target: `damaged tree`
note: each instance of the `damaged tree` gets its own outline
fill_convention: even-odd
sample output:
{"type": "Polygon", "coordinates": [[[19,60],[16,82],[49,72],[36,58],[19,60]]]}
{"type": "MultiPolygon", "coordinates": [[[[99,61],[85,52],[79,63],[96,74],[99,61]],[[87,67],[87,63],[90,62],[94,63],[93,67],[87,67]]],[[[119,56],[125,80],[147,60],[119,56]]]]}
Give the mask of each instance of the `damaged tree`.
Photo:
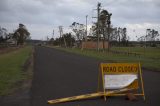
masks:
{"type": "Polygon", "coordinates": [[[25,25],[21,24],[19,24],[19,28],[14,32],[13,39],[14,37],[17,41],[17,45],[23,45],[25,41],[25,40],[30,38],[30,34],[26,28],[25,25]]]}

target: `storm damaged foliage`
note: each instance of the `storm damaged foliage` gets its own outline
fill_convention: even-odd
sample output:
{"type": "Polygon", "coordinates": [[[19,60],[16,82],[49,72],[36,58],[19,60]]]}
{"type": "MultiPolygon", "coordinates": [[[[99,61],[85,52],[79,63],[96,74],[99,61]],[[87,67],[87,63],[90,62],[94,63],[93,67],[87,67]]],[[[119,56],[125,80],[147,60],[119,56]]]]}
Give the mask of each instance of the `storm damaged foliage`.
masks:
{"type": "Polygon", "coordinates": [[[4,42],[8,39],[8,35],[7,30],[6,28],[1,28],[0,26],[0,43],[4,42]]]}
{"type": "Polygon", "coordinates": [[[67,33],[63,34],[63,36],[55,39],[54,44],[55,45],[59,45],[64,46],[64,44],[63,40],[65,37],[66,42],[66,46],[69,47],[73,47],[75,43],[75,39],[71,33],[67,33]]]}
{"type": "Polygon", "coordinates": [[[75,33],[77,42],[77,46],[80,47],[82,40],[84,40],[86,35],[85,25],[84,24],[76,23],[78,22],[73,22],[71,26],[70,26],[73,32],[75,33]]]}
{"type": "Polygon", "coordinates": [[[25,41],[25,40],[30,38],[30,34],[26,28],[25,25],[21,24],[19,24],[19,28],[14,32],[13,38],[17,40],[17,45],[23,45],[25,41]]]}
{"type": "Polygon", "coordinates": [[[137,40],[137,41],[141,42],[142,45],[154,47],[157,46],[159,39],[160,41],[159,37],[160,35],[158,31],[154,29],[146,29],[146,35],[144,36],[139,37],[137,40]]]}

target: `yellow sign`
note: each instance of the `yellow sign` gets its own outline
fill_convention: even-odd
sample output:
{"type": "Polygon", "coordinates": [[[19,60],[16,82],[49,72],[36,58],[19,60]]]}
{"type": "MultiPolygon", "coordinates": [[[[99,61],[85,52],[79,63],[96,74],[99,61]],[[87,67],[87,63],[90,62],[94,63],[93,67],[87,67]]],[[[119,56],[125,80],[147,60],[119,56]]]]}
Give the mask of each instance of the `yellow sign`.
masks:
{"type": "Polygon", "coordinates": [[[127,73],[132,74],[130,73],[137,74],[138,73],[139,65],[136,63],[101,63],[101,68],[104,74],[129,74],[127,73]]]}
{"type": "Polygon", "coordinates": [[[105,89],[113,89],[130,88],[137,89],[138,87],[138,76],[139,64],[135,63],[101,63],[101,68],[104,78],[104,83],[105,89]]]}
{"type": "MultiPolygon", "coordinates": [[[[145,100],[144,92],[143,81],[142,76],[141,67],[139,63],[102,63],[100,64],[101,70],[102,81],[103,89],[104,93],[110,92],[116,89],[118,90],[119,89],[137,89],[139,88],[139,84],[138,83],[140,82],[142,90],[142,93],[140,94],[135,94],[138,95],[143,95],[143,96],[145,100]],[[140,76],[140,80],[139,82],[139,77],[137,76],[140,76]]],[[[119,94],[113,93],[115,94],[112,94],[109,96],[124,95],[126,94],[121,94],[117,93],[119,94]]],[[[104,97],[106,101],[106,96],[104,96],[104,97]]],[[[99,83],[98,86],[100,85],[99,83]]],[[[99,86],[98,89],[100,88],[99,86]]],[[[100,79],[99,80],[100,82],[100,79]]]]}

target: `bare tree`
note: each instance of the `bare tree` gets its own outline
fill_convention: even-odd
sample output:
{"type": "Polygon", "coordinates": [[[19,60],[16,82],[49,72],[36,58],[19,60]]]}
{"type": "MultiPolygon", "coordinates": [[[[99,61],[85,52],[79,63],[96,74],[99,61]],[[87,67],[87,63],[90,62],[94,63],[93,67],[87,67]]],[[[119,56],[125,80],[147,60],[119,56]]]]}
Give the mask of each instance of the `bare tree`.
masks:
{"type": "Polygon", "coordinates": [[[9,40],[8,32],[6,28],[1,28],[0,26],[0,44],[2,42],[6,42],[7,40],[8,38],[9,40]]]}
{"type": "Polygon", "coordinates": [[[75,34],[77,38],[78,42],[78,46],[80,46],[81,41],[85,38],[86,33],[85,26],[84,24],[76,23],[78,22],[73,22],[71,26],[69,26],[73,29],[72,30],[75,34]]]}
{"type": "Polygon", "coordinates": [[[156,39],[159,35],[159,32],[153,29],[146,29],[146,34],[147,32],[146,37],[146,41],[156,41],[156,39]]]}
{"type": "Polygon", "coordinates": [[[113,41],[119,41],[119,35],[117,27],[113,28],[112,28],[110,36],[110,40],[113,41]]]}
{"type": "Polygon", "coordinates": [[[146,41],[150,42],[150,46],[155,46],[156,41],[159,36],[159,32],[153,29],[146,29],[146,33],[145,40],[146,41]]]}

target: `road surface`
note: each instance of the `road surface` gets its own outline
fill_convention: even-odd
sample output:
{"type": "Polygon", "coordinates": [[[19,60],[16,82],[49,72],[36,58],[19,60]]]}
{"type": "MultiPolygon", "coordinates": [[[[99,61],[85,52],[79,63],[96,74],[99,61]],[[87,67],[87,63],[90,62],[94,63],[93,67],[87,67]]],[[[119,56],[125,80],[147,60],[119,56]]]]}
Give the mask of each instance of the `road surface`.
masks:
{"type": "MultiPolygon", "coordinates": [[[[101,61],[91,58],[79,55],[68,53],[58,50],[50,48],[38,46],[35,47],[34,70],[34,74],[31,91],[31,106],[53,106],[47,103],[47,100],[60,98],[79,95],[84,94],[97,92],[98,69],[98,65],[101,61]]],[[[57,104],[53,104],[53,105],[54,106],[159,106],[160,104],[160,72],[149,71],[145,70],[143,73],[144,80],[144,84],[146,97],[146,101],[143,101],[142,97],[137,98],[139,100],[134,102],[125,100],[125,97],[111,97],[106,100],[105,102],[103,98],[97,98],[85,100],[76,101],[57,104]]]]}

